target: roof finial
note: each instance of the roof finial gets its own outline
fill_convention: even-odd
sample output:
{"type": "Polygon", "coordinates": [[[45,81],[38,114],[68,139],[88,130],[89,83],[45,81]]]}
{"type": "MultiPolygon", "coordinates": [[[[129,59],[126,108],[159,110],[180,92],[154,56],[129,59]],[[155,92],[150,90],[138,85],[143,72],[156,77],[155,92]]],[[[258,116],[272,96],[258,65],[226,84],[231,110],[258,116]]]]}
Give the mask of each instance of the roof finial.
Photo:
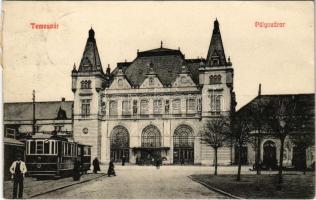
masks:
{"type": "Polygon", "coordinates": [[[159,48],[163,48],[163,41],[161,39],[161,47],[159,48]]]}
{"type": "Polygon", "coordinates": [[[261,83],[259,83],[259,85],[258,96],[261,96],[261,83]]]}

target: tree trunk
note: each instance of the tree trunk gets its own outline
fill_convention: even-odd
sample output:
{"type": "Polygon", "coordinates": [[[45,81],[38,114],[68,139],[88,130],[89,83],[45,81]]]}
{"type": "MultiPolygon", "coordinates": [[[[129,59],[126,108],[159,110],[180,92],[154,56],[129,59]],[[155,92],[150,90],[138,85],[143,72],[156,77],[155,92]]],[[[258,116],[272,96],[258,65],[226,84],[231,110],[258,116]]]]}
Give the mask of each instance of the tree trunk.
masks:
{"type": "Polygon", "coordinates": [[[214,162],[215,166],[215,170],[214,174],[216,177],[217,173],[217,148],[214,148],[215,158],[215,164],[214,162]]]}
{"type": "Polygon", "coordinates": [[[261,174],[261,163],[260,159],[261,155],[261,143],[260,132],[258,133],[257,144],[257,148],[256,163],[256,174],[259,175],[261,174]]]}
{"type": "Polygon", "coordinates": [[[284,146],[284,142],[285,138],[283,137],[280,138],[281,145],[280,149],[279,164],[279,184],[282,184],[283,181],[282,177],[283,167],[283,158],[284,146]]]}
{"type": "Polygon", "coordinates": [[[241,161],[242,149],[242,145],[239,145],[239,149],[238,156],[239,154],[238,163],[238,168],[237,181],[240,181],[241,179],[241,161]]]}

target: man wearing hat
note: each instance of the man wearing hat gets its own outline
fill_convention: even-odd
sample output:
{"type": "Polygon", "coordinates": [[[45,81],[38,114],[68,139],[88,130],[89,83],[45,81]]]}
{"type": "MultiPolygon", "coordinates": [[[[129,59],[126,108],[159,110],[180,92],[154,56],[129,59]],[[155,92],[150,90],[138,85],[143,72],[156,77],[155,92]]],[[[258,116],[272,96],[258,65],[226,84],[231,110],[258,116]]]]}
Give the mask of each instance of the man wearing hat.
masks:
{"type": "Polygon", "coordinates": [[[21,160],[22,156],[21,155],[17,155],[17,160],[13,162],[10,168],[10,172],[11,172],[14,183],[13,184],[13,199],[17,198],[17,189],[19,186],[18,198],[22,198],[23,196],[23,182],[25,175],[25,174],[27,171],[27,169],[25,163],[21,160]]]}

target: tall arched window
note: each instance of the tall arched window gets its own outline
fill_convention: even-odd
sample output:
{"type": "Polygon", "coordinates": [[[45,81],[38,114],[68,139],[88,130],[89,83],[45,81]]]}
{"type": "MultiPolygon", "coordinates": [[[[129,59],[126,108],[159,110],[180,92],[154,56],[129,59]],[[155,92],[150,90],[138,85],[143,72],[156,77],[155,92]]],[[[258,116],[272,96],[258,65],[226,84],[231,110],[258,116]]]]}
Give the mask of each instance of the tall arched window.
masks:
{"type": "Polygon", "coordinates": [[[126,128],[122,126],[117,126],[112,130],[111,134],[110,139],[111,159],[114,159],[115,162],[120,162],[124,156],[126,161],[128,162],[129,154],[129,134],[126,128]]]}
{"type": "Polygon", "coordinates": [[[193,131],[191,127],[187,125],[180,125],[175,129],[173,138],[174,152],[174,163],[178,163],[185,164],[185,163],[189,164],[193,164],[194,162],[194,140],[193,131]]]}
{"type": "Polygon", "coordinates": [[[160,132],[157,127],[153,125],[150,125],[145,128],[144,128],[142,132],[141,145],[143,147],[160,147],[161,145],[161,136],[160,132]]]}

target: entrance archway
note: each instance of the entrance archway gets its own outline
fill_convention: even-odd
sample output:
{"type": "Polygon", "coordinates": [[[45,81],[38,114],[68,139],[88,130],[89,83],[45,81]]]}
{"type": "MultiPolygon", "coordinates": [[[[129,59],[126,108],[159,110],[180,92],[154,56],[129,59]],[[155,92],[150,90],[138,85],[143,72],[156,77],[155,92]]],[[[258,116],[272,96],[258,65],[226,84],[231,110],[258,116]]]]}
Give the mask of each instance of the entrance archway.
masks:
{"type": "Polygon", "coordinates": [[[112,130],[110,140],[110,151],[111,159],[114,159],[114,162],[121,162],[124,155],[126,163],[127,162],[129,162],[129,134],[126,128],[122,126],[117,126],[112,130]]]}
{"type": "Polygon", "coordinates": [[[150,125],[143,129],[141,137],[141,148],[142,146],[141,155],[141,163],[144,164],[153,164],[153,163],[156,159],[161,157],[160,146],[161,148],[161,135],[159,130],[156,126],[152,125],[150,125]]]}
{"type": "Polygon", "coordinates": [[[276,144],[272,141],[266,141],[263,146],[263,164],[265,168],[270,169],[275,169],[277,167],[276,150],[276,144]]]}
{"type": "Polygon", "coordinates": [[[173,154],[173,160],[174,164],[194,164],[194,140],[193,131],[191,127],[186,125],[180,125],[175,129],[173,137],[173,145],[174,149],[173,154]]]}

